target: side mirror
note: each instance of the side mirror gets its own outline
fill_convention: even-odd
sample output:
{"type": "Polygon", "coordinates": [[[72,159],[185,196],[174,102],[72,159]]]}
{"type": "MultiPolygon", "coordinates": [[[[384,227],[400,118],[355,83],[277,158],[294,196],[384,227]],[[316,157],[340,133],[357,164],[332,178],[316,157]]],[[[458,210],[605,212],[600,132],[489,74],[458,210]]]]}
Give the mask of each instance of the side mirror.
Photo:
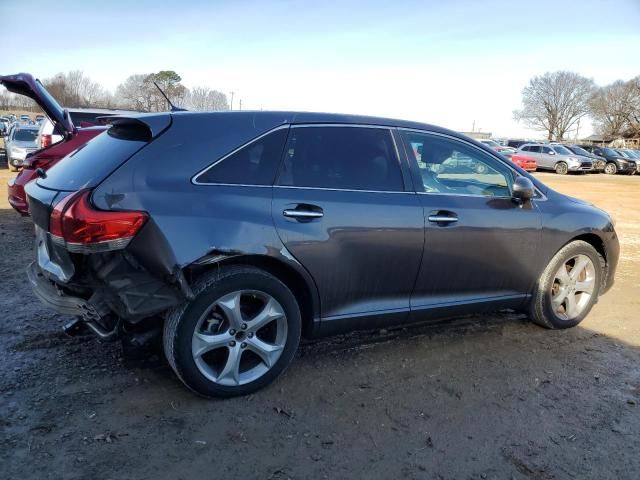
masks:
{"type": "Polygon", "coordinates": [[[515,180],[513,184],[512,193],[513,198],[518,201],[523,202],[529,200],[533,198],[535,193],[535,189],[534,185],[529,178],[522,176],[518,176],[515,180]]]}

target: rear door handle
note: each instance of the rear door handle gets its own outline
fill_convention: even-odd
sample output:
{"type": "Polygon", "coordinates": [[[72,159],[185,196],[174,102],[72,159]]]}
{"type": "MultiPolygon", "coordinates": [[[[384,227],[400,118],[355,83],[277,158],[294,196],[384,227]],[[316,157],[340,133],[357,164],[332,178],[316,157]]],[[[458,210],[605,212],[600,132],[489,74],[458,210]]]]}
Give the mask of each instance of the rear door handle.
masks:
{"type": "Polygon", "coordinates": [[[293,218],[307,219],[320,218],[325,214],[321,211],[302,210],[290,209],[285,209],[282,214],[286,217],[293,218]]]}

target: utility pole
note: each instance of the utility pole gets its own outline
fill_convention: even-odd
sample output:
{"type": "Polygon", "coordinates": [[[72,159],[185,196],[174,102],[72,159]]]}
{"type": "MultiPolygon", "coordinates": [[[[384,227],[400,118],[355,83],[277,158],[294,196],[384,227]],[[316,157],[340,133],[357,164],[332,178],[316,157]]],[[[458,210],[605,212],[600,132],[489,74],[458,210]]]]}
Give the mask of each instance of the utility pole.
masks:
{"type": "Polygon", "coordinates": [[[239,110],[242,111],[242,99],[239,99],[239,110]]]}
{"type": "Polygon", "coordinates": [[[230,110],[233,110],[233,105],[234,93],[236,92],[231,91],[230,93],[231,97],[230,104],[230,110]]]}
{"type": "Polygon", "coordinates": [[[475,120],[473,120],[472,127],[472,133],[475,132],[475,120]]]}

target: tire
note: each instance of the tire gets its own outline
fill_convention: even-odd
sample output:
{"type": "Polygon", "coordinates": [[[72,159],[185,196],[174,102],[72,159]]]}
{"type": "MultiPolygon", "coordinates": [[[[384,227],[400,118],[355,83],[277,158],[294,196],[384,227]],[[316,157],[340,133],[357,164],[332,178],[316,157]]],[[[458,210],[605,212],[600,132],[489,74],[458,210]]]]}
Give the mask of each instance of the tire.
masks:
{"type": "Polygon", "coordinates": [[[576,326],[586,317],[597,300],[603,276],[604,260],[600,254],[589,244],[583,241],[573,241],[562,248],[552,259],[538,280],[530,307],[530,317],[534,323],[549,329],[562,329],[576,326]],[[579,277],[571,279],[573,268],[579,268],[582,264],[578,261],[585,262],[585,269],[578,272],[579,277]],[[571,309],[568,296],[573,295],[576,310],[571,309]],[[566,275],[567,281],[560,280],[558,274],[562,272],[561,267],[565,267],[564,272],[560,277],[566,275]],[[586,286],[592,283],[592,292],[583,297],[587,291],[586,286]],[[590,261],[594,270],[590,270],[586,260],[590,261]],[[568,293],[565,301],[560,303],[568,291],[576,293],[568,293]]]}
{"type": "Polygon", "coordinates": [[[568,165],[564,162],[558,162],[555,166],[555,172],[560,175],[566,175],[568,172],[568,165]]]}
{"type": "Polygon", "coordinates": [[[613,162],[609,162],[605,165],[604,169],[604,173],[611,175],[615,175],[617,172],[617,165],[613,162]]]}
{"type": "Polygon", "coordinates": [[[302,321],[299,307],[295,297],[288,287],[271,274],[253,267],[243,266],[230,266],[205,274],[196,281],[192,288],[195,298],[170,311],[166,319],[163,334],[163,344],[166,358],[179,379],[190,389],[204,397],[229,397],[248,394],[265,387],[277,377],[289,366],[299,345],[302,321]],[[251,314],[246,314],[247,306],[240,315],[233,305],[248,303],[251,314]],[[242,371],[242,361],[249,365],[249,369],[242,371]],[[194,352],[203,346],[204,353],[198,355],[194,352]],[[268,341],[264,336],[266,329],[271,336],[268,341]],[[261,328],[259,322],[268,317],[261,328]],[[214,343],[218,346],[206,351],[214,343]],[[260,345],[273,350],[261,349],[260,345]],[[204,338],[210,343],[201,343],[204,338]],[[255,318],[250,317],[257,311],[255,318]]]}
{"type": "Polygon", "coordinates": [[[8,161],[8,169],[12,172],[17,172],[18,170],[18,168],[14,166],[10,163],[8,161]]]}

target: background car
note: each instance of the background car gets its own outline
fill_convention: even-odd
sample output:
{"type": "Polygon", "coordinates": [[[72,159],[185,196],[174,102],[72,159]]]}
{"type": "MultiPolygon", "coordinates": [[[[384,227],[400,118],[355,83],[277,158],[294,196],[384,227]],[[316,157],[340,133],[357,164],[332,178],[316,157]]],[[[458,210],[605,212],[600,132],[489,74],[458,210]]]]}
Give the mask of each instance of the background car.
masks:
{"type": "MultiPolygon", "coordinates": [[[[67,155],[80,147],[107,129],[107,125],[85,128],[77,128],[71,119],[65,115],[64,110],[45,89],[39,81],[27,74],[0,76],[0,84],[4,85],[9,91],[27,96],[33,99],[48,116],[40,126],[30,127],[37,130],[37,137],[36,141],[38,150],[27,155],[22,165],[22,169],[18,175],[8,181],[8,201],[15,210],[22,215],[29,215],[29,209],[24,188],[27,183],[36,178],[38,169],[45,172],[67,155]],[[55,130],[59,133],[54,140],[50,134],[46,144],[42,145],[42,132],[45,125],[50,125],[50,133],[55,130]]],[[[91,118],[95,119],[105,110],[94,110],[87,114],[94,117],[78,117],[86,119],[91,118]]]]}
{"type": "Polygon", "coordinates": [[[37,143],[38,127],[29,125],[19,125],[15,128],[13,128],[9,136],[5,141],[5,152],[9,169],[14,172],[21,168],[26,157],[30,153],[38,149],[37,143]]]}
{"type": "Polygon", "coordinates": [[[596,155],[582,148],[577,145],[568,145],[566,144],[563,146],[575,154],[584,157],[589,158],[593,163],[594,172],[603,172],[606,164],[606,160],[602,157],[596,155]]]}
{"type": "MultiPolygon", "coordinates": [[[[88,109],[73,108],[66,109],[75,128],[86,128],[106,124],[106,118],[113,115],[129,114],[136,113],[131,111],[124,110],[104,109],[88,109]]],[[[64,136],[59,132],[55,132],[54,124],[50,119],[46,118],[40,123],[40,129],[38,135],[38,143],[41,148],[45,148],[62,140],[64,136]]]]}
{"type": "Polygon", "coordinates": [[[538,169],[554,170],[557,174],[566,174],[570,172],[587,172],[593,170],[593,164],[591,160],[582,158],[572,153],[571,151],[560,145],[528,143],[520,146],[519,151],[524,152],[536,159],[538,169]]]}
{"type": "Polygon", "coordinates": [[[531,156],[521,153],[523,152],[519,152],[514,154],[509,159],[515,164],[522,168],[526,171],[536,171],[537,167],[537,162],[535,158],[531,156]]]}
{"type": "Polygon", "coordinates": [[[607,162],[603,171],[608,174],[624,173],[625,174],[633,174],[636,172],[637,168],[636,162],[623,156],[610,147],[602,147],[591,145],[578,145],[583,149],[596,155],[605,158],[606,162],[607,162]]]}
{"type": "Polygon", "coordinates": [[[8,132],[10,124],[10,122],[8,118],[0,118],[0,136],[4,137],[8,132]]]}

